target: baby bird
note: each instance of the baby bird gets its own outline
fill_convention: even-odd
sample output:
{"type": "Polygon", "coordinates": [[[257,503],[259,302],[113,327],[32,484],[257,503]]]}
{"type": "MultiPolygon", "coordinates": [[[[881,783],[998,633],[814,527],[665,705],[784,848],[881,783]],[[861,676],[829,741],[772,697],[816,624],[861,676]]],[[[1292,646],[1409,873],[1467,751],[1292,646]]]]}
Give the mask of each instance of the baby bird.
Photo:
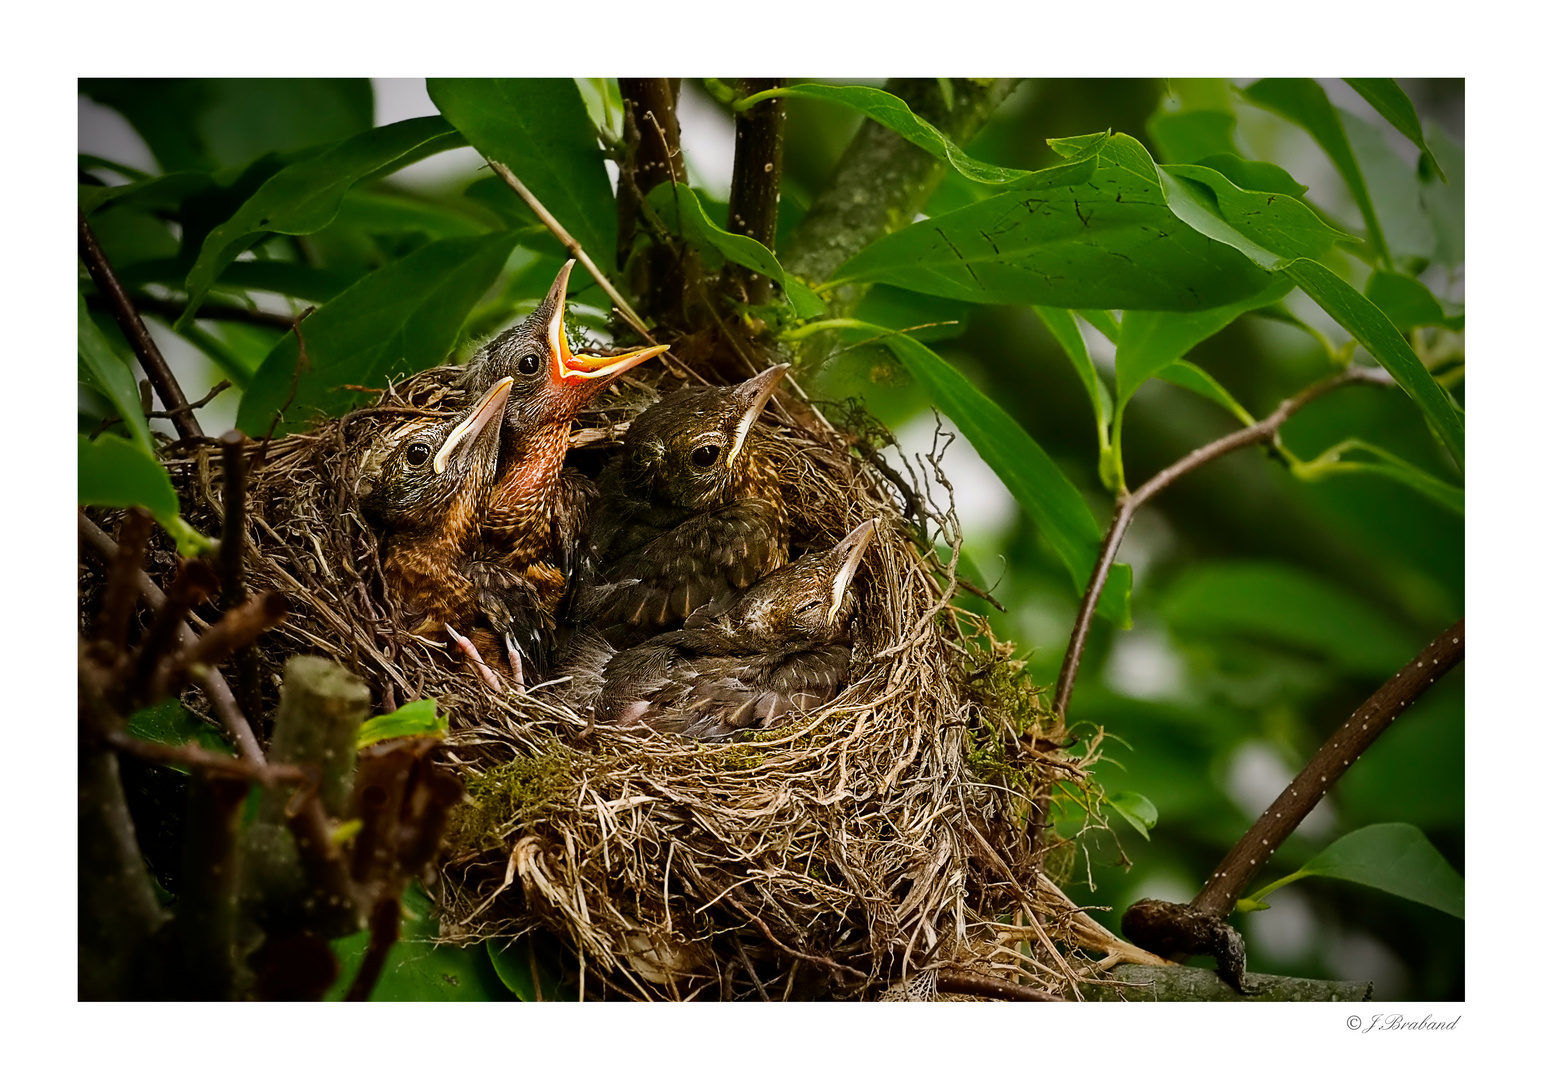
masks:
{"type": "Polygon", "coordinates": [[[755,424],[789,366],[781,363],[734,387],[690,387],[668,395],[635,419],[625,437],[623,453],[603,472],[590,549],[596,576],[576,597],[574,616],[620,648],[677,626],[702,605],[726,599],[787,561],[790,527],[778,475],[767,451],[770,435],[755,424]]]}
{"type": "Polygon", "coordinates": [[[720,739],[742,731],[775,727],[790,711],[812,709],[836,697],[848,682],[851,654],[849,627],[855,600],[850,584],[877,526],[876,518],[860,524],[829,551],[808,554],[760,579],[732,600],[708,605],[692,615],[682,629],[661,634],[643,644],[614,654],[604,664],[598,684],[590,671],[603,654],[589,637],[570,670],[577,688],[600,686],[594,702],[594,722],[622,726],[643,725],[704,739],[720,739]]]}
{"type": "Polygon", "coordinates": [[[418,620],[412,632],[430,637],[446,630],[480,663],[473,646],[453,629],[453,623],[467,620],[476,600],[476,585],[467,569],[478,538],[478,519],[487,494],[495,482],[499,448],[498,427],[513,380],[505,377],[494,382],[459,418],[409,427],[381,465],[378,477],[360,488],[360,508],[370,522],[383,531],[383,568],[405,611],[418,620]]]}
{"type": "Polygon", "coordinates": [[[571,423],[583,407],[620,374],[669,348],[659,344],[610,356],[572,353],[563,323],[566,288],[574,262],[563,265],[545,299],[529,317],[483,346],[470,361],[464,382],[476,392],[502,379],[511,383],[500,429],[500,463],[496,482],[486,489],[480,509],[480,554],[473,568],[479,584],[478,608],[504,635],[517,676],[526,668],[539,675],[544,667],[556,618],[586,525],[595,488],[578,470],[563,469],[571,423]]]}

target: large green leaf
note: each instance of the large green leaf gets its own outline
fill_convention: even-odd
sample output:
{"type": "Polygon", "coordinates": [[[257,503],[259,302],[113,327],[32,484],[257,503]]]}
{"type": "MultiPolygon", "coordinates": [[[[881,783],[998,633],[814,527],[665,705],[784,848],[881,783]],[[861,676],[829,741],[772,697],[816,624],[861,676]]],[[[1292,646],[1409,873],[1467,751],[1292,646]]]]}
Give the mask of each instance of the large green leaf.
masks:
{"type": "Polygon", "coordinates": [[[1346,82],[1354,89],[1402,134],[1428,155],[1437,174],[1444,182],[1445,178],[1435,154],[1427,144],[1420,119],[1412,103],[1397,82],[1390,78],[1346,78],[1346,82]]]}
{"type": "Polygon", "coordinates": [[[1187,361],[1180,360],[1169,364],[1156,372],[1155,377],[1188,390],[1216,403],[1234,416],[1245,426],[1251,425],[1255,422],[1252,416],[1215,378],[1198,366],[1187,361]]]}
{"type": "Polygon", "coordinates": [[[770,279],[782,287],[799,318],[805,319],[817,317],[825,311],[825,306],[802,281],[785,272],[771,251],[754,238],[726,231],[710,220],[701,205],[696,192],[684,185],[660,184],[649,193],[648,199],[667,224],[699,245],[710,245],[727,259],[770,279]]]}
{"type": "MultiPolygon", "coordinates": [[[[402,919],[399,940],[392,948],[369,1000],[374,1001],[510,1001],[512,997],[498,977],[482,945],[458,947],[433,943],[440,929],[432,914],[433,903],[415,881],[402,896],[402,919]]],[[[348,992],[369,944],[368,930],[330,943],[340,963],[339,977],[325,995],[325,1000],[338,1001],[348,992]]]]}
{"type": "MultiPolygon", "coordinates": [[[[178,747],[191,744],[203,749],[236,757],[236,751],[229,741],[217,728],[195,716],[175,698],[169,698],[156,704],[136,710],[126,718],[127,733],[136,738],[164,745],[178,747]]],[[[169,762],[167,767],[174,771],[186,774],[190,770],[185,766],[169,762]]]]}
{"type": "Polygon", "coordinates": [[[1371,243],[1383,260],[1390,259],[1387,244],[1359,164],[1344,130],[1341,114],[1331,103],[1320,85],[1310,78],[1271,78],[1257,81],[1242,92],[1252,102],[1279,114],[1304,128],[1327,154],[1346,183],[1362,213],[1371,243]]]}
{"type": "Polygon", "coordinates": [[[1425,413],[1460,469],[1464,468],[1463,419],[1450,395],[1438,385],[1391,321],[1373,304],[1317,260],[1312,253],[1323,245],[1325,234],[1293,212],[1281,216],[1275,204],[1287,200],[1285,196],[1243,191],[1211,171],[1176,165],[1161,170],[1170,205],[1190,226],[1246,255],[1262,268],[1280,271],[1300,287],[1379,361],[1425,413]]]}
{"type": "Polygon", "coordinates": [[[1432,907],[1460,919],[1464,918],[1465,881],[1419,829],[1407,823],[1384,823],[1364,827],[1338,839],[1295,872],[1267,886],[1249,898],[1250,907],[1260,907],[1259,899],[1284,885],[1309,876],[1329,877],[1365,885],[1432,907]]]}
{"type": "MultiPolygon", "coordinates": [[[[996,403],[929,348],[901,334],[892,334],[884,340],[941,411],[949,417],[1008,488],[1070,572],[1075,589],[1083,590],[1090,579],[1101,540],[1101,533],[1083,497],[1035,440],[996,403]]],[[[1130,569],[1122,563],[1112,566],[1099,603],[1099,613],[1122,627],[1129,625],[1130,569]]],[[[883,328],[869,328],[884,334],[883,328]]]]}
{"type": "Polygon", "coordinates": [[[129,362],[119,354],[88,312],[84,296],[78,292],[78,356],[83,374],[88,375],[90,384],[111,401],[136,443],[145,455],[153,456],[153,447],[148,426],[129,362]]]}
{"type": "Polygon", "coordinates": [[[437,714],[437,701],[433,698],[423,698],[406,704],[391,713],[373,717],[361,724],[356,737],[356,746],[362,748],[387,739],[422,736],[443,736],[447,729],[447,719],[437,714]]]}
{"type": "Polygon", "coordinates": [[[1052,307],[1199,310],[1232,302],[1259,293],[1269,277],[1229,247],[1191,229],[1169,209],[1160,177],[1145,149],[1131,137],[1117,134],[1056,141],[1062,151],[1082,150],[1083,157],[1030,175],[1008,191],[965,208],[908,226],[864,248],[838,269],[832,281],[879,281],[919,291],[984,303],[1038,304],[1052,307]]]}
{"type": "Polygon", "coordinates": [[[465,142],[440,116],[414,118],[364,132],[320,154],[275,173],[232,217],[206,235],[197,259],[187,277],[188,304],[181,321],[190,318],[223,269],[258,238],[269,233],[300,235],[316,232],[332,222],[345,195],[356,183],[395,163],[402,162],[421,148],[450,149],[465,142]]]}
{"type": "Polygon", "coordinates": [[[505,986],[521,1001],[573,1001],[578,997],[562,979],[559,966],[563,955],[551,934],[535,931],[512,943],[489,939],[486,944],[488,956],[496,973],[505,986]]]}
{"type": "Polygon", "coordinates": [[[141,506],[161,521],[174,519],[179,511],[178,498],[165,467],[138,444],[108,431],[94,440],[78,435],[77,461],[78,469],[78,504],[83,505],[119,507],[141,506]]]}
{"type": "Polygon", "coordinates": [[[1122,321],[1116,355],[1117,405],[1123,405],[1146,380],[1228,325],[1244,312],[1276,302],[1292,290],[1293,284],[1282,276],[1268,281],[1260,292],[1230,304],[1197,312],[1149,311],[1128,311],[1122,321]]]}
{"type": "Polygon", "coordinates": [[[267,357],[242,398],[238,419],[239,428],[258,438],[265,433],[281,408],[287,419],[280,432],[300,426],[311,409],[335,416],[360,401],[361,393],[339,389],[344,384],[379,386],[391,374],[416,371],[446,361],[470,309],[497,277],[514,245],[514,234],[500,233],[479,237],[446,239],[429,244],[367,276],[323,306],[302,325],[310,367],[297,373],[298,344],[293,333],[286,335],[267,357]]]}
{"type": "Polygon", "coordinates": [[[1222,640],[1239,634],[1320,655],[1341,670],[1382,680],[1402,667],[1420,649],[1421,639],[1371,606],[1332,583],[1285,564],[1241,561],[1208,563],[1190,568],[1170,585],[1159,606],[1174,630],[1222,640]]]}
{"type": "Polygon", "coordinates": [[[974,181],[991,184],[1011,183],[1030,175],[1025,171],[992,165],[969,157],[931,123],[915,114],[903,100],[878,88],[850,85],[846,86],[803,83],[768,90],[736,102],[735,109],[744,110],[767,98],[799,98],[832,101],[854,109],[937,157],[947,161],[963,175],[974,181]]]}
{"type": "Polygon", "coordinates": [[[1417,327],[1442,325],[1452,329],[1462,329],[1463,316],[1447,316],[1440,303],[1422,282],[1407,275],[1378,270],[1369,277],[1365,290],[1365,297],[1380,309],[1400,332],[1406,333],[1417,327]]]}
{"type": "Polygon", "coordinates": [[[1348,439],[1324,451],[1311,461],[1292,463],[1292,475],[1307,481],[1318,481],[1331,476],[1357,473],[1377,475],[1403,485],[1425,496],[1433,502],[1459,516],[1465,515],[1465,495],[1463,490],[1412,465],[1384,449],[1359,439],[1348,439]],[[1371,456],[1373,460],[1347,460],[1346,454],[1358,452],[1371,456]]]}
{"type": "Polygon", "coordinates": [[[1437,235],[1433,260],[1451,268],[1465,263],[1465,156],[1463,148],[1454,142],[1439,128],[1433,128],[1428,139],[1440,152],[1447,174],[1447,182],[1443,183],[1426,173],[1421,174],[1421,200],[1437,235]]]}
{"type": "Polygon", "coordinates": [[[123,114],[146,141],[164,171],[207,171],[244,165],[263,154],[289,151],[344,139],[373,126],[374,100],[369,79],[176,78],[81,79],[79,91],[123,114]]]}
{"type": "Polygon", "coordinates": [[[189,196],[206,189],[213,183],[209,174],[194,172],[179,172],[166,175],[141,179],[128,184],[112,186],[78,185],[78,207],[88,218],[95,212],[109,205],[119,205],[160,209],[176,206],[189,196]]]}
{"type": "Polygon", "coordinates": [[[602,270],[613,268],[617,243],[616,206],[595,130],[579,90],[571,79],[435,79],[428,79],[429,94],[442,113],[484,157],[506,164],[580,244],[602,270]]]}

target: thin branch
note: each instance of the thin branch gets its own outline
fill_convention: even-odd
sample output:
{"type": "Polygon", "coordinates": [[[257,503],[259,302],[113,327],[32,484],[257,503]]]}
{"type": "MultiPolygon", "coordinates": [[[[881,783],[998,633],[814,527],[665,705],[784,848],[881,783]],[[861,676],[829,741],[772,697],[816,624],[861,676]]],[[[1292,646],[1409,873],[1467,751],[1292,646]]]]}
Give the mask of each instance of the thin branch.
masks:
{"type": "Polygon", "coordinates": [[[220,394],[233,386],[229,380],[221,380],[200,400],[182,406],[176,409],[161,411],[149,411],[145,414],[150,418],[175,419],[178,415],[191,412],[205,406],[220,394]]]}
{"type": "MultiPolygon", "coordinates": [[[[224,488],[224,514],[219,552],[219,565],[223,606],[229,611],[244,603],[247,597],[243,576],[243,557],[245,542],[246,473],[244,459],[245,435],[237,429],[221,435],[224,488]]],[[[261,704],[256,653],[249,644],[236,650],[234,658],[235,691],[243,713],[255,722],[261,723],[261,704]]]]}
{"type": "MultiPolygon", "coordinates": [[[[199,306],[196,317],[200,320],[235,322],[283,331],[288,331],[292,322],[292,316],[283,313],[243,307],[231,304],[204,303],[199,306]]],[[[186,303],[177,300],[157,297],[137,292],[132,299],[138,310],[156,315],[173,321],[181,316],[186,303]]]]}
{"type": "MultiPolygon", "coordinates": [[[[769,99],[735,116],[735,150],[728,213],[728,230],[752,238],[774,252],[783,154],[783,133],[787,106],[783,99],[769,99]]],[[[771,282],[764,277],[732,262],[725,267],[725,280],[740,287],[747,304],[765,304],[771,297],[771,282]]],[[[741,97],[782,86],[784,79],[740,79],[738,89],[741,97]]]]}
{"type": "Polygon", "coordinates": [[[1181,477],[1238,449],[1274,440],[1285,421],[1302,407],[1326,393],[1352,383],[1391,385],[1391,380],[1382,369],[1355,368],[1317,382],[1282,402],[1270,416],[1197,449],[1155,475],[1134,492],[1122,496],[1116,500],[1114,516],[1104,537],[1093,572],[1074,623],[1057,682],[1052,712],[1063,723],[1096,607],[1120,544],[1137,509],[1181,477]]]}
{"type": "Polygon", "coordinates": [[[592,276],[611,300],[625,320],[650,344],[656,343],[641,319],[579,244],[504,163],[490,160],[489,165],[530,207],[535,214],[592,276]]]}
{"type": "Polygon", "coordinates": [[[1340,777],[1398,716],[1465,657],[1465,619],[1459,619],[1356,709],[1222,860],[1190,906],[1203,914],[1226,917],[1253,878],[1286,837],[1290,835],[1340,777]]]}
{"type": "Polygon", "coordinates": [[[173,374],[120,283],[83,214],[78,213],[79,252],[95,285],[105,299],[166,409],[173,414],[171,418],[180,438],[202,438],[203,433],[196,419],[188,408],[188,402],[173,374]]]}
{"type": "MultiPolygon", "coordinates": [[[[266,760],[261,748],[222,675],[215,668],[206,668],[196,680],[208,696],[212,709],[234,741],[243,759],[258,765],[265,764],[266,760]]],[[[109,567],[117,557],[118,545],[82,512],[78,512],[79,533],[89,548],[109,567]]],[[[166,596],[142,570],[136,570],[133,579],[141,597],[152,611],[159,612],[166,602],[166,596]]],[[[184,620],[176,629],[178,639],[187,646],[197,641],[196,635],[184,620]]]]}
{"type": "Polygon", "coordinates": [[[389,897],[378,902],[372,912],[369,920],[370,938],[366,953],[344,1000],[349,1001],[367,1001],[383,969],[391,948],[399,938],[401,917],[401,907],[398,897],[389,897]]]}

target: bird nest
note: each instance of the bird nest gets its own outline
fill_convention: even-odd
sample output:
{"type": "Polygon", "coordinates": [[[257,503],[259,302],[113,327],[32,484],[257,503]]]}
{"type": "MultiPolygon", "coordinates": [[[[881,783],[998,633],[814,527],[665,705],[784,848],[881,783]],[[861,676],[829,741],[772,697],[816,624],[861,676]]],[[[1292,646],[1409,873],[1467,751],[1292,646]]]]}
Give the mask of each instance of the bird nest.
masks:
{"type": "MultiPolygon", "coordinates": [[[[855,405],[826,410],[785,393],[761,422],[778,428],[794,552],[828,547],[864,519],[882,520],[858,575],[851,685],[826,706],[735,742],[701,742],[666,733],[592,725],[567,705],[562,684],[495,694],[438,641],[412,635],[383,579],[376,538],[357,510],[356,492],[404,418],[446,416],[463,403],[453,367],[418,374],[384,391],[374,406],[250,448],[246,563],[250,585],[284,593],[290,615],[261,645],[264,692],[271,706],[284,660],[300,652],[330,657],[367,681],[382,712],[431,695],[450,719],[445,760],[460,772],[469,796],[451,820],[435,881],[444,941],[525,939],[563,950],[578,981],[555,992],[631,999],[929,997],[986,985],[1063,993],[1090,967],[1051,941],[1086,939],[1088,919],[1068,904],[1042,873],[1054,836],[1040,825],[1055,784],[1087,789],[1086,763],[1055,746],[1036,691],[979,618],[954,605],[959,531],[946,478],[934,456],[905,465],[909,480],[876,453],[888,436],[855,405]]],[[[655,398],[646,381],[629,378],[578,420],[568,462],[596,472],[635,415],[655,398]]],[[[168,461],[191,523],[217,535],[222,504],[218,448],[200,442],[168,461]]]]}

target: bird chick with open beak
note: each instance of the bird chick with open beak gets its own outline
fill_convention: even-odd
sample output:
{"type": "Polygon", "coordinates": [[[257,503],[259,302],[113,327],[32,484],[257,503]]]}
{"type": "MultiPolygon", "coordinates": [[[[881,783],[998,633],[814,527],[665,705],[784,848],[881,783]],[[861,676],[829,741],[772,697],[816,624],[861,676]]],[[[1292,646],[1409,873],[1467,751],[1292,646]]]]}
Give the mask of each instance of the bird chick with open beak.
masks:
{"type": "Polygon", "coordinates": [[[447,630],[465,650],[470,643],[453,629],[454,623],[467,621],[476,599],[476,585],[467,569],[477,543],[482,507],[496,480],[499,455],[499,428],[513,380],[506,377],[494,381],[467,411],[453,419],[407,427],[397,446],[385,457],[377,477],[360,489],[360,506],[367,519],[384,533],[382,566],[405,611],[418,620],[412,632],[429,637],[447,630]]]}
{"type": "Polygon", "coordinates": [[[563,598],[595,493],[595,485],[576,470],[563,468],[571,425],[580,410],[622,373],[669,349],[657,344],[608,356],[571,351],[564,324],[566,289],[574,262],[564,264],[544,300],[527,319],[486,343],[470,361],[464,381],[475,392],[503,378],[511,382],[500,430],[500,463],[497,481],[487,490],[480,510],[481,552],[475,570],[481,584],[478,607],[505,635],[512,667],[539,675],[545,666],[557,610],[563,598]]]}
{"type": "MultiPolygon", "coordinates": [[[[624,726],[642,725],[704,739],[724,738],[743,731],[778,726],[791,711],[813,709],[835,698],[849,681],[851,654],[850,624],[855,602],[851,583],[878,523],[876,519],[863,522],[831,549],[804,556],[762,578],[730,601],[710,604],[694,613],[683,627],[611,656],[604,664],[598,695],[594,702],[594,722],[624,726]]],[[[575,685],[595,685],[592,677],[575,670],[575,685]]],[[[591,647],[585,654],[591,666],[600,657],[591,647]]]]}
{"type": "Polygon", "coordinates": [[[790,525],[777,469],[768,451],[772,436],[757,421],[789,367],[780,363],[735,386],[690,387],[671,393],[631,422],[621,454],[602,474],[590,550],[596,571],[575,601],[574,616],[620,648],[681,625],[693,611],[711,602],[724,600],[787,561],[790,525]]]}

